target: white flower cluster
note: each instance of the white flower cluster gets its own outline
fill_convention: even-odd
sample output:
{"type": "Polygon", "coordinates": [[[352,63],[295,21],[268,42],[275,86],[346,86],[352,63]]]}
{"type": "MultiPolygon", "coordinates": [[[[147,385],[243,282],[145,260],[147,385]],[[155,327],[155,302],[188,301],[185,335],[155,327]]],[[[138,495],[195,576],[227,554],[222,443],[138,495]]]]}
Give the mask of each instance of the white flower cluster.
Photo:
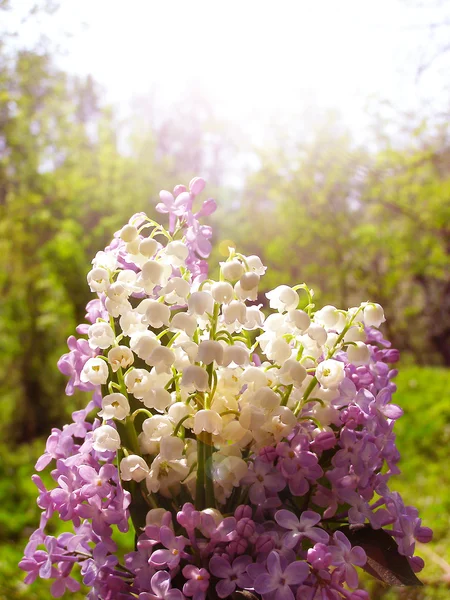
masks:
{"type": "Polygon", "coordinates": [[[194,500],[201,484],[211,488],[217,502],[222,505],[247,473],[247,456],[265,446],[273,445],[289,436],[301,419],[311,419],[317,426],[317,434],[328,429],[339,417],[333,402],[340,394],[339,387],[345,376],[344,363],[363,366],[371,360],[364,326],[379,326],[385,319],[380,305],[369,303],[344,311],[328,305],[314,313],[313,294],[304,284],[292,287],[281,285],[266,294],[272,312],[266,318],[261,305],[254,304],[266,268],[257,256],[244,256],[231,249],[228,260],[220,264],[220,280],[193,281],[186,262],[189,252],[184,239],[175,241],[161,226],[154,224],[149,237],[142,237],[149,223],[138,228],[132,221],[121,230],[123,260],[119,265],[118,252],[98,253],[88,276],[89,287],[103,299],[109,322],[100,319],[88,329],[89,346],[104,353],[86,361],[81,376],[81,381],[107,386],[100,414],[105,423],[94,431],[94,448],[100,452],[122,449],[121,476],[123,480],[145,481],[149,494],[157,492],[168,497],[178,494],[182,485],[194,500]],[[145,414],[145,420],[135,420],[138,414],[145,414]],[[307,302],[302,304],[299,293],[305,295],[307,302]],[[123,268],[123,264],[133,264],[135,268],[123,268]],[[167,242],[155,241],[156,234],[167,242]]]}

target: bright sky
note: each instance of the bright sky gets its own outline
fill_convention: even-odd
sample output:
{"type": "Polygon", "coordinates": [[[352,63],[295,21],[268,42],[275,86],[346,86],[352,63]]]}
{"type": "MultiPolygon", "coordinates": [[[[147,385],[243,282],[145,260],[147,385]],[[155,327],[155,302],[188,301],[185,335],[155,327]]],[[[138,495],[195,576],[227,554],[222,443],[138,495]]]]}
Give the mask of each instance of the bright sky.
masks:
{"type": "MultiPolygon", "coordinates": [[[[107,99],[117,104],[126,113],[132,98],[156,89],[157,99],[166,106],[182,97],[188,84],[195,82],[214,103],[217,114],[254,132],[262,131],[274,120],[301,119],[305,105],[337,108],[354,132],[361,132],[367,122],[364,113],[367,98],[374,95],[391,101],[399,107],[415,107],[419,101],[434,99],[442,93],[443,84],[439,69],[433,67],[417,84],[415,80],[421,45],[426,47],[428,34],[423,25],[443,16],[430,0],[421,8],[414,8],[405,0],[171,0],[62,0],[60,9],[55,15],[43,19],[40,30],[61,43],[66,53],[59,60],[68,71],[85,74],[90,73],[104,86],[107,99]]],[[[31,21],[20,28],[20,39],[30,40],[37,34],[36,21],[31,21]]],[[[15,9],[9,20],[17,19],[18,10],[29,4],[28,0],[16,0],[15,9]]]]}

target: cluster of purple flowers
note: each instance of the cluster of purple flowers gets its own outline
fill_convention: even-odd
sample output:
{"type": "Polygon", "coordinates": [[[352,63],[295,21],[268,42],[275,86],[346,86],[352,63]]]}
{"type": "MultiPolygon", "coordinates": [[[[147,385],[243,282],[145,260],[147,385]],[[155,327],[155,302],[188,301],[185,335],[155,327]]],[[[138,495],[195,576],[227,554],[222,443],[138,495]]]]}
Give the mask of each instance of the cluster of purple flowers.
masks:
{"type": "MultiPolygon", "coordinates": [[[[356,567],[366,568],[366,549],[352,541],[352,532],[362,529],[386,534],[412,573],[420,571],[424,562],[414,554],[416,541],[429,542],[432,530],[422,526],[418,512],[388,487],[389,478],[399,472],[393,425],[403,412],[392,401],[396,371],[389,367],[399,356],[370,321],[381,321],[378,305],[371,305],[356,342],[343,339],[367,304],[350,311],[339,326],[340,312],[330,306],[316,317],[296,309],[298,298],[295,290],[282,285],[269,295],[279,312],[259,340],[268,360],[256,354],[242,332],[264,317],[254,305],[247,310],[239,298],[250,298],[264,268],[255,258],[232,254],[224,271],[227,279],[240,279],[234,288],[228,283],[211,281],[213,316],[207,311],[209,297],[204,288],[212,230],[198,221],[215,210],[214,200],[207,200],[198,212],[193,213],[193,200],[204,190],[204,180],[195,177],[187,190],[183,185],[161,193],[157,211],[169,215],[170,273],[166,278],[166,257],[149,261],[161,247],[142,234],[149,220],[142,212],[134,216],[103,253],[98,254],[88,280],[99,297],[87,304],[86,324],[78,326],[77,333],[90,339],[69,337],[69,352],[60,359],[57,367],[70,379],[65,392],[71,396],[75,388],[94,393],[86,409],[73,413],[73,423],[52,431],[36,469],[40,472],[51,464],[55,487],[47,490],[40,476],[33,476],[42,513],[39,527],[32,535],[20,564],[30,584],[38,577],[54,580],[51,589],[54,598],[81,588],[72,571],[77,564],[90,600],[200,600],[224,598],[243,590],[265,600],[368,600],[368,594],[360,588],[356,567]],[[163,300],[173,294],[169,313],[186,316],[157,337],[149,327],[157,317],[165,321],[163,300]],[[112,531],[127,532],[131,520],[136,533],[135,548],[120,558],[112,531]],[[45,533],[50,518],[72,523],[72,530],[55,537],[45,533]],[[133,308],[127,298],[144,299],[147,313],[133,308]],[[153,371],[131,367],[135,359],[132,349],[153,371]],[[103,359],[107,375],[118,372],[117,381],[102,379],[103,359]],[[223,328],[218,330],[220,302],[225,306],[223,328]],[[137,428],[133,419],[144,412],[149,418],[137,428]],[[158,344],[164,334],[172,336],[167,347],[158,344]],[[173,245],[177,232],[181,232],[183,244],[173,245]],[[115,319],[125,334],[115,336],[115,319]],[[182,296],[186,280],[191,288],[190,295],[182,296]],[[120,344],[124,335],[131,338],[129,347],[120,344]],[[190,330],[194,318],[204,327],[190,330]],[[178,338],[180,342],[176,352],[169,348],[178,338]],[[91,327],[99,323],[103,329],[93,333],[91,327]],[[310,345],[307,356],[302,356],[305,343],[310,345]],[[110,346],[116,354],[103,356],[110,346]],[[113,283],[116,272],[126,273],[113,283]],[[188,304],[188,313],[176,311],[188,304]],[[146,280],[136,279],[145,271],[146,280]]],[[[156,235],[164,229],[152,222],[156,235]]]]}

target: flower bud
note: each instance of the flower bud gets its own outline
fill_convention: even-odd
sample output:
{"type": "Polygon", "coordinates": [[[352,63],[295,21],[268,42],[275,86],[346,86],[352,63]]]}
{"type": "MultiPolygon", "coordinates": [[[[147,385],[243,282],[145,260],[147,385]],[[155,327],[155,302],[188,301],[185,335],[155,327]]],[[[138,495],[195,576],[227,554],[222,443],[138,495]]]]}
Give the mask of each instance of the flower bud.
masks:
{"type": "Polygon", "coordinates": [[[212,296],[217,303],[224,304],[222,303],[228,304],[233,298],[234,294],[232,285],[228,282],[223,281],[221,282],[215,282],[211,287],[211,292],[212,296]]]}
{"type": "Polygon", "coordinates": [[[121,230],[119,235],[122,240],[127,243],[133,242],[137,237],[139,235],[136,227],[132,225],[128,224],[127,223],[121,230]]]}
{"type": "Polygon", "coordinates": [[[251,255],[246,257],[246,261],[250,272],[253,272],[260,276],[264,275],[267,268],[262,263],[261,258],[256,255],[251,255]]]}
{"type": "Polygon", "coordinates": [[[259,285],[260,277],[256,273],[252,272],[247,272],[242,275],[239,281],[241,289],[247,291],[252,290],[259,285]]]}
{"type": "Polygon", "coordinates": [[[307,331],[307,335],[312,339],[320,346],[324,345],[327,340],[327,333],[323,326],[315,323],[312,323],[307,331]]]}
{"type": "Polygon", "coordinates": [[[139,248],[139,253],[148,258],[154,256],[158,248],[158,244],[155,239],[151,238],[145,238],[140,241],[139,248]]]}
{"type": "Polygon", "coordinates": [[[200,177],[195,177],[190,181],[189,185],[189,189],[192,195],[199,195],[203,190],[204,189],[206,184],[204,179],[200,177]]]}
{"type": "Polygon", "coordinates": [[[93,431],[93,446],[94,450],[101,452],[106,451],[116,451],[120,448],[121,442],[119,434],[116,429],[108,425],[102,425],[93,431]]]}
{"type": "Polygon", "coordinates": [[[239,280],[244,273],[244,267],[241,262],[237,259],[233,259],[226,262],[221,262],[220,264],[223,276],[226,280],[231,281],[235,281],[239,280]]]}
{"type": "Polygon", "coordinates": [[[120,475],[122,480],[127,481],[134,481],[139,482],[145,479],[149,472],[149,468],[147,464],[143,458],[137,455],[130,455],[123,458],[120,463],[120,475]]]}
{"type": "Polygon", "coordinates": [[[310,317],[307,313],[302,310],[296,309],[298,310],[294,310],[288,311],[287,321],[295,326],[300,332],[300,333],[304,333],[309,327],[311,323],[310,317]]]}

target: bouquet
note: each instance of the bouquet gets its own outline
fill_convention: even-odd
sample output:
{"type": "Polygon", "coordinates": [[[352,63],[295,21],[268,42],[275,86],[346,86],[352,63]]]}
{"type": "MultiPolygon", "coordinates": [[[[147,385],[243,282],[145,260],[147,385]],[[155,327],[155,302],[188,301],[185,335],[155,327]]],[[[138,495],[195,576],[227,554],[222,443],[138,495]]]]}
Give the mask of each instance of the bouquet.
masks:
{"type": "Polygon", "coordinates": [[[107,248],[96,255],[86,281],[96,297],[87,304],[86,324],[79,325],[57,366],[69,379],[65,392],[70,396],[76,388],[93,394],[85,409],[73,413],[73,422],[51,432],[45,452],[35,465],[38,472],[52,464],[53,489],[47,489],[38,474],[33,476],[42,513],[39,527],[31,536],[20,565],[29,584],[39,577],[53,580],[51,591],[55,598],[81,588],[72,571],[78,566],[90,600],[200,600],[239,597],[267,600],[366,600],[369,594],[360,588],[357,567],[392,585],[416,585],[424,562],[414,554],[416,541],[429,542],[432,530],[422,526],[417,510],[388,488],[389,478],[400,471],[393,427],[403,410],[391,402],[396,372],[388,366],[399,358],[377,328],[385,321],[382,306],[368,301],[344,311],[329,305],[316,310],[313,291],[304,284],[279,286],[265,294],[269,305],[263,309],[258,291],[266,269],[258,256],[245,256],[232,247],[215,280],[208,278],[211,228],[199,223],[216,209],[215,201],[207,199],[195,213],[192,205],[205,186],[204,179],[194,177],[189,186],[161,192],[156,209],[168,217],[167,228],[141,213],[133,215],[107,248]],[[56,537],[45,532],[52,514],[72,527],[56,537]],[[134,544],[127,532],[130,526],[135,530],[134,544]]]}

